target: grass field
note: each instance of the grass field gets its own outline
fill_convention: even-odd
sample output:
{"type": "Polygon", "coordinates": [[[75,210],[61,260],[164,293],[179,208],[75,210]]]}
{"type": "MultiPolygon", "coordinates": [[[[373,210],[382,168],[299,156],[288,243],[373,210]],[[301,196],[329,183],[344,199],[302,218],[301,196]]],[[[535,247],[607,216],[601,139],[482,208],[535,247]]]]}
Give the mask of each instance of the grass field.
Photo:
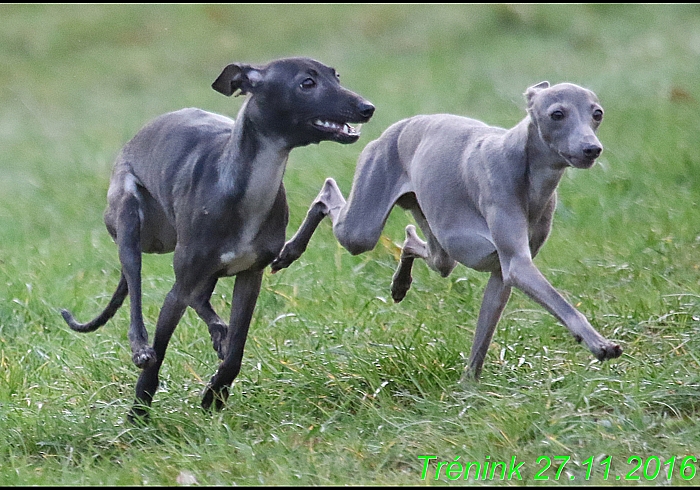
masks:
{"type": "MultiPolygon", "coordinates": [[[[466,462],[506,462],[518,472],[475,482],[511,484],[699,484],[700,432],[700,7],[693,5],[0,5],[0,485],[461,484],[466,462]],[[89,319],[104,307],[120,276],[116,248],[101,222],[109,176],[116,152],[145,122],[162,113],[191,105],[235,117],[242,99],[227,99],[209,88],[223,66],[235,60],[256,63],[290,55],[308,55],[338,69],[344,85],[372,101],[378,109],[356,145],[325,143],[293,151],[285,177],[291,213],[288,237],[295,230],[326,177],[333,176],[347,194],[360,149],[398,119],[421,113],[452,112],[509,128],[525,116],[523,91],[534,83],[571,81],[596,91],[607,114],[598,134],[606,150],[590,171],[569,170],[561,184],[553,234],[535,261],[547,278],[607,337],[624,347],[622,358],[601,364],[548,313],[516,290],[497,329],[479,385],[460,386],[459,379],[468,355],[486,276],[459,266],[447,280],[417,262],[412,290],[399,306],[392,303],[388,289],[409,214],[394,209],[377,249],[354,258],[335,242],[328,222],[322,224],[301,261],[274,276],[266,272],[242,367],[225,410],[207,414],[199,408],[201,390],[218,365],[204,323],[188,310],[169,347],[149,426],[136,428],[125,421],[137,376],[127,341],[128,306],[95,334],[76,334],[65,325],[58,310],[69,307],[79,319],[89,319]]],[[[144,256],[144,314],[150,333],[173,278],[171,256],[144,256]]],[[[227,319],[234,279],[219,282],[212,303],[227,319]]]]}

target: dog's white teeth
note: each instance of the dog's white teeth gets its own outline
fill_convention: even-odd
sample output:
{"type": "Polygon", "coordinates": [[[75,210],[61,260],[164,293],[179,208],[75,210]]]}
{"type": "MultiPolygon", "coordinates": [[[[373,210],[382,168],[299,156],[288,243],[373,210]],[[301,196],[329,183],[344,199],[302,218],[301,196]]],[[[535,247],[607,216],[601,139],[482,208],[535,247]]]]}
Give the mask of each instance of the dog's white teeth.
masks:
{"type": "Polygon", "coordinates": [[[354,127],[348,124],[344,124],[343,131],[345,134],[354,136],[360,134],[361,124],[360,124],[356,127],[354,127]]]}
{"type": "Polygon", "coordinates": [[[314,121],[314,124],[318,126],[330,129],[334,129],[336,130],[340,129],[340,125],[336,123],[329,121],[325,121],[318,119],[314,121]]]}
{"type": "Polygon", "coordinates": [[[359,135],[361,126],[361,123],[356,128],[346,123],[337,123],[330,121],[325,121],[318,119],[314,121],[314,125],[327,129],[336,131],[341,132],[346,135],[350,135],[352,136],[359,135]]]}

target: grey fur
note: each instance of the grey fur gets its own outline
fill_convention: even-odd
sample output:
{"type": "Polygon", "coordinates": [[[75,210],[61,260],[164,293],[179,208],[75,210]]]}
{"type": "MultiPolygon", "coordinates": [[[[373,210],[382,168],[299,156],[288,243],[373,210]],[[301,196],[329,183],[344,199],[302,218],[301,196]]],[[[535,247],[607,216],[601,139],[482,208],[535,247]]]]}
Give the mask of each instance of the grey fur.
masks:
{"type": "Polygon", "coordinates": [[[412,224],[407,227],[400,262],[392,282],[392,296],[397,303],[403,299],[411,284],[411,268],[415,258],[423,258],[430,267],[446,278],[459,262],[470,268],[490,273],[478,318],[475,338],[465,376],[478,379],[496,326],[509,298],[512,287],[517,287],[546,309],[568,328],[577,341],[582,341],[599,360],[621,356],[621,348],[601,336],[580,313],[555,290],[531,261],[549,236],[556,203],[556,189],[567,167],[590,168],[603,149],[595,134],[604,113],[593,91],[568,83],[551,86],[546,81],[527,89],[527,116],[510,130],[489,126],[477,120],[446,114],[416,116],[397,122],[364,149],[359,159],[350,195],[346,203],[334,179],[329,178],[312,204],[304,222],[272,264],[273,272],[287,267],[303,253],[316,227],[325,216],[331,217],[334,233],[340,244],[354,255],[374,249],[389,213],[395,204],[410,210],[427,241],[419,239],[412,224]]]}

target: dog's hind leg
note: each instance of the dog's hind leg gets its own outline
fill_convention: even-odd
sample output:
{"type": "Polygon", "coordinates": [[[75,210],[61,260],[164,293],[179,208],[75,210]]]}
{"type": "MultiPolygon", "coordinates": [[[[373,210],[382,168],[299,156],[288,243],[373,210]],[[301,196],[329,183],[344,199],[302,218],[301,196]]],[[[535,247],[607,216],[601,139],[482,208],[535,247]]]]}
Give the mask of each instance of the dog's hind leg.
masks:
{"type": "Polygon", "coordinates": [[[466,380],[470,379],[475,380],[479,378],[487,351],[493,337],[494,332],[511,294],[511,287],[504,284],[500,271],[497,271],[492,273],[486,286],[477,322],[477,326],[469,360],[468,365],[461,380],[466,380]]]}
{"type": "Polygon", "coordinates": [[[128,336],[132,351],[132,360],[137,367],[143,368],[152,365],[156,362],[156,354],[148,344],[148,334],[143,321],[141,300],[142,296],[141,283],[141,254],[140,231],[141,224],[139,199],[134,185],[134,189],[124,193],[118,205],[118,213],[116,223],[116,240],[118,247],[120,262],[122,266],[122,273],[126,279],[131,305],[131,315],[128,336]]]}
{"type": "Polygon", "coordinates": [[[203,394],[202,405],[203,409],[209,409],[213,402],[217,410],[222,408],[228,396],[229,387],[240,372],[244,350],[250,324],[260,290],[264,270],[248,270],[237,274],[232,299],[231,314],[225,358],[208,384],[203,394]]]}
{"type": "Polygon", "coordinates": [[[386,219],[398,196],[389,200],[382,199],[380,195],[374,196],[372,213],[368,213],[360,207],[366,204],[362,199],[347,202],[334,179],[327,178],[320,192],[310,207],[306,217],[299,229],[291,239],[286,243],[278,256],[271,264],[273,273],[288,266],[302,255],[306,248],[312,235],[322,220],[327,216],[331,219],[335,237],[344,248],[354,255],[370,250],[375,246],[378,241],[386,219]],[[353,202],[359,203],[354,207],[353,202]]]}
{"type": "Polygon", "coordinates": [[[407,225],[406,230],[406,238],[403,244],[399,265],[392,278],[391,291],[392,297],[397,303],[403,300],[412,283],[411,273],[414,259],[419,258],[425,260],[429,267],[439,273],[442,277],[446,277],[450,274],[457,264],[440,245],[431,230],[425,218],[416,204],[408,206],[422,231],[426,237],[427,241],[420,240],[414,225],[407,225]]]}
{"type": "Polygon", "coordinates": [[[391,144],[392,137],[387,137],[385,142],[383,138],[369,143],[360,155],[349,197],[346,201],[334,179],[328,177],[316,198],[312,203],[305,219],[298,231],[285,245],[271,265],[273,273],[288,266],[303,254],[316,228],[325,217],[329,216],[333,224],[333,232],[339,243],[352,254],[356,255],[371,250],[376,246],[389,213],[401,195],[411,192],[410,183],[404,169],[399,163],[399,157],[395,153],[395,146],[391,144]]]}
{"type": "Polygon", "coordinates": [[[287,267],[296,260],[304,253],[313,234],[320,223],[326,216],[330,215],[333,222],[337,217],[339,211],[346,203],[344,198],[334,179],[327,178],[320,192],[312,203],[302,224],[292,238],[286,243],[281,251],[271,264],[271,268],[273,273],[287,267]]]}
{"type": "Polygon", "coordinates": [[[116,312],[120,307],[128,294],[128,287],[126,277],[122,273],[117,287],[110,301],[103,311],[97,317],[90,321],[85,323],[81,323],[77,322],[71,312],[65,309],[61,310],[61,314],[71,329],[80,332],[91,332],[103,326],[107,321],[113,317],[116,312]]]}
{"type": "Polygon", "coordinates": [[[411,273],[413,264],[415,258],[420,258],[427,260],[429,254],[427,243],[418,237],[414,225],[408,225],[405,230],[406,232],[406,238],[403,244],[399,264],[392,278],[391,289],[391,293],[393,300],[397,303],[403,300],[412,283],[412,277],[411,273]]]}

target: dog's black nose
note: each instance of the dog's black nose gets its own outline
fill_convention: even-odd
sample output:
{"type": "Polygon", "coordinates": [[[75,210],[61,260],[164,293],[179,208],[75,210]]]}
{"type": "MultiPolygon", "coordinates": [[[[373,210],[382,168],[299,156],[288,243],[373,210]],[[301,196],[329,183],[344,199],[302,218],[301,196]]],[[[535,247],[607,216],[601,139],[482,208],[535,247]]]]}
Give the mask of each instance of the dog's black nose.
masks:
{"type": "Polygon", "coordinates": [[[358,106],[358,110],[362,117],[366,118],[367,119],[371,118],[375,110],[375,107],[370,103],[366,101],[362,101],[358,106]]]}
{"type": "Polygon", "coordinates": [[[591,145],[584,148],[583,152],[586,158],[592,159],[596,158],[601,154],[602,150],[601,146],[595,145],[591,145]]]}

